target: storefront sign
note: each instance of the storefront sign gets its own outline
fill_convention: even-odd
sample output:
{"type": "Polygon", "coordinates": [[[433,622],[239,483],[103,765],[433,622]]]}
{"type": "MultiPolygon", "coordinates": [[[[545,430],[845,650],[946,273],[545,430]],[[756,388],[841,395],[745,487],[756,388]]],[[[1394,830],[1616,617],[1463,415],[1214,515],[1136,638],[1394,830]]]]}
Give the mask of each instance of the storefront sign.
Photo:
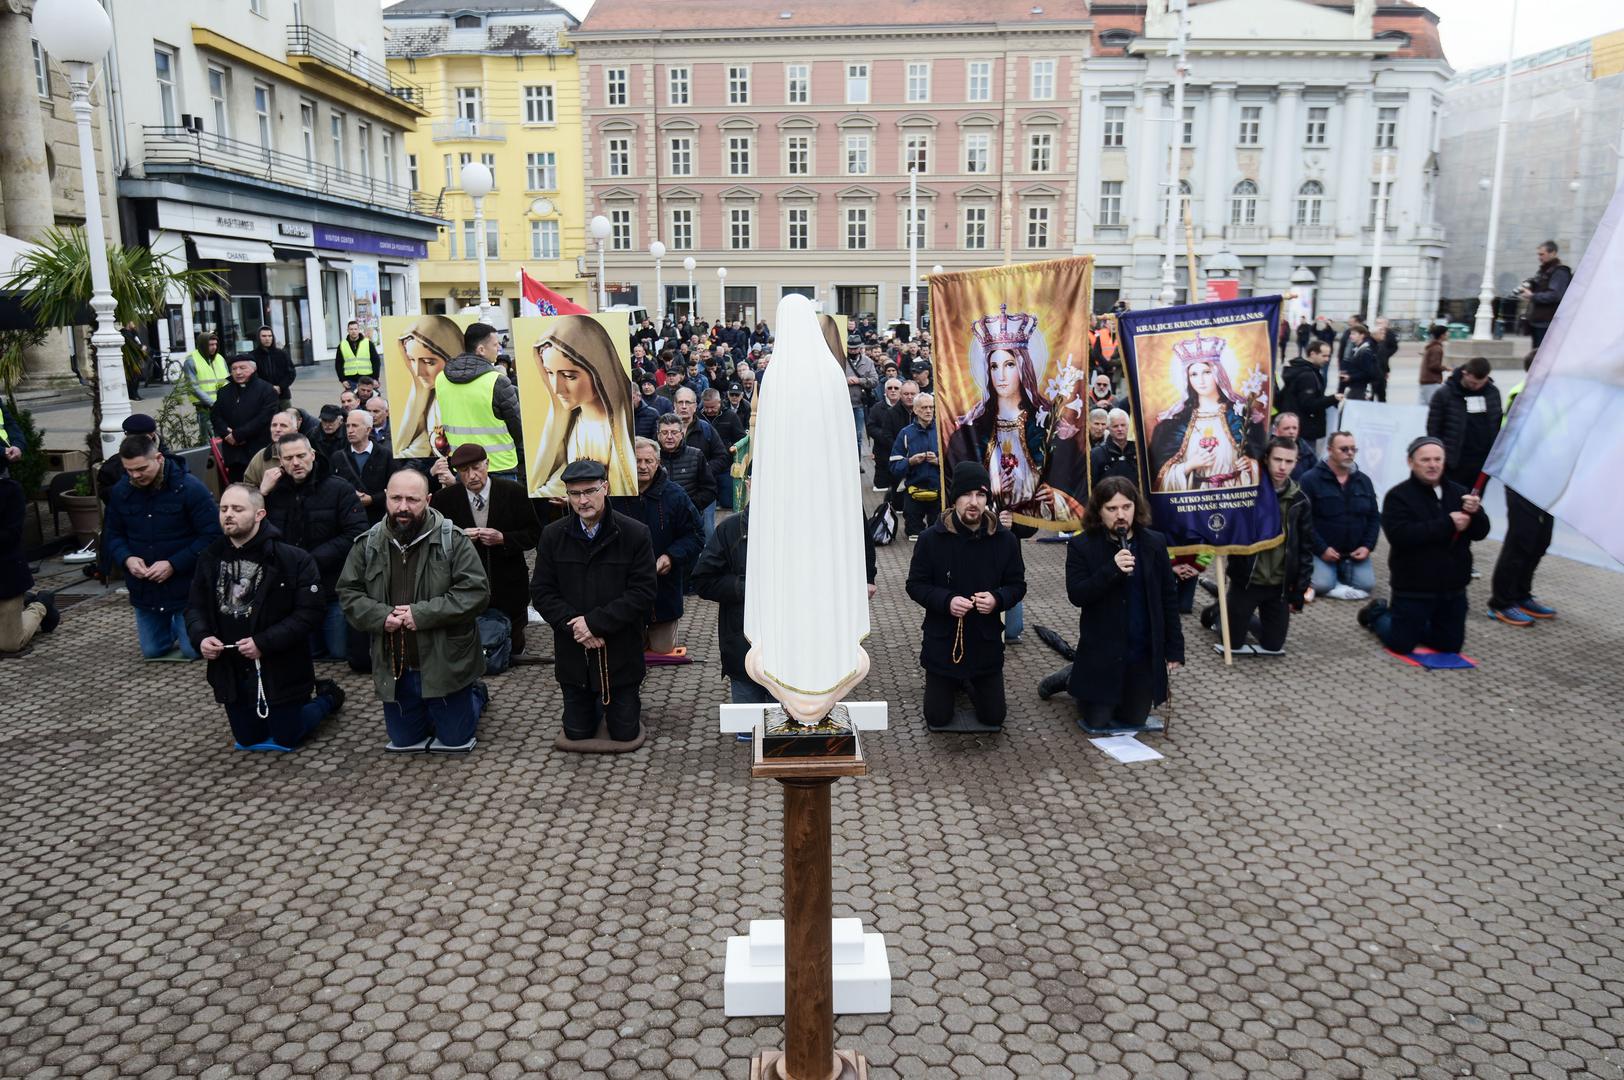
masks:
{"type": "Polygon", "coordinates": [[[279,235],[284,238],[310,239],[313,231],[309,225],[301,223],[280,222],[277,227],[279,235]]]}
{"type": "Polygon", "coordinates": [[[190,234],[259,240],[276,243],[283,246],[309,247],[311,243],[312,228],[309,223],[199,205],[157,199],[158,223],[162,228],[190,234]]]}
{"type": "Polygon", "coordinates": [[[346,230],[319,225],[315,229],[315,245],[320,248],[352,253],[395,257],[413,260],[421,260],[427,257],[426,242],[361,231],[346,230]]]}

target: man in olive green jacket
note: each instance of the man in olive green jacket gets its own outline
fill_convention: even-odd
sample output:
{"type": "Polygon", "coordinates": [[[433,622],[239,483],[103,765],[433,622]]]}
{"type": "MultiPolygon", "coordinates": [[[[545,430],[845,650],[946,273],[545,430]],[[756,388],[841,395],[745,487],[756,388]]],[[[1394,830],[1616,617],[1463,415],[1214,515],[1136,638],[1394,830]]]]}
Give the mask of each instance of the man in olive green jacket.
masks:
{"type": "Polygon", "coordinates": [[[394,472],[386,488],[387,515],[354,542],[337,583],[338,598],[350,625],[371,635],[371,654],[376,690],[384,705],[390,752],[466,753],[474,747],[477,724],[488,697],[484,682],[485,661],[476,622],[489,603],[487,574],[471,541],[428,505],[428,477],[412,469],[394,472]]]}

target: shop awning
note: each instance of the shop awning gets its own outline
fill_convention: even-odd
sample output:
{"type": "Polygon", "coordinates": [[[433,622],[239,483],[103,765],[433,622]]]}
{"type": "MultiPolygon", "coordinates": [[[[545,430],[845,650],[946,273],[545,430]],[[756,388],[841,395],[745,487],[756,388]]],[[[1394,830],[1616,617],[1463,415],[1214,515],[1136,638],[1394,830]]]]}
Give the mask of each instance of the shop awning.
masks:
{"type": "Polygon", "coordinates": [[[232,239],[188,234],[188,238],[192,244],[199,259],[248,264],[276,262],[276,258],[269,243],[260,241],[232,239]]]}

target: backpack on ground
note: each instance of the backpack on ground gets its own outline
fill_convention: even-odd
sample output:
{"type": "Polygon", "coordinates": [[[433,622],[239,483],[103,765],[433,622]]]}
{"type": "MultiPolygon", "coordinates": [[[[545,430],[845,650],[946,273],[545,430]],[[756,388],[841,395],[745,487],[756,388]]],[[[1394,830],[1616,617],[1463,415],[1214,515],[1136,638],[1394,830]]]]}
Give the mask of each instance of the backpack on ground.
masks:
{"type": "Polygon", "coordinates": [[[481,646],[486,658],[486,674],[499,674],[507,670],[511,665],[512,651],[510,618],[504,613],[494,608],[489,608],[477,617],[477,629],[481,646]]]}
{"type": "Polygon", "coordinates": [[[866,527],[875,546],[886,546],[894,540],[898,532],[898,524],[896,512],[891,504],[888,491],[887,496],[867,520],[866,527]]]}

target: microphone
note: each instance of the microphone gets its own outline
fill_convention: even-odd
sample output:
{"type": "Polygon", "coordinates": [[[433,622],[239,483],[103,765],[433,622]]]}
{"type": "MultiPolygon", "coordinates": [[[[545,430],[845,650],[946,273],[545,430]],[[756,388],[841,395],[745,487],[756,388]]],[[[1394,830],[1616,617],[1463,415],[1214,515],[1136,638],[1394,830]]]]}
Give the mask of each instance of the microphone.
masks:
{"type": "Polygon", "coordinates": [[[1126,526],[1119,526],[1113,531],[1118,544],[1119,550],[1125,550],[1127,541],[1128,529],[1126,526]]]}

